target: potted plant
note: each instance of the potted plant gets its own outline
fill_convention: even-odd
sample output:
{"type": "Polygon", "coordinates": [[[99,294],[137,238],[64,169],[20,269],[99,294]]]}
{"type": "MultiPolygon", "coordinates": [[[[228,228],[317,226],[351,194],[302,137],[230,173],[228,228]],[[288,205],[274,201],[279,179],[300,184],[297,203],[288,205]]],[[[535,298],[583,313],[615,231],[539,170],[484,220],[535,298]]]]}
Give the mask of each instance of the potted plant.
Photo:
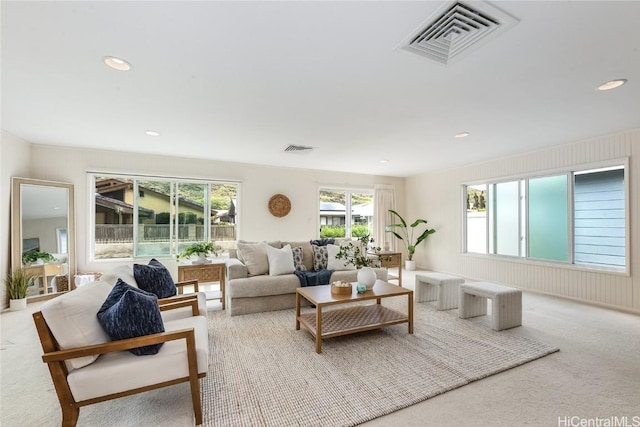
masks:
{"type": "Polygon", "coordinates": [[[26,300],[28,289],[33,283],[36,277],[22,268],[18,268],[8,273],[5,282],[10,300],[10,308],[12,311],[26,309],[26,300]]]}
{"type": "Polygon", "coordinates": [[[22,258],[23,264],[29,264],[39,262],[40,259],[43,263],[57,261],[57,259],[49,253],[45,252],[40,252],[36,251],[34,252],[30,252],[23,254],[22,258]]]}
{"type": "Polygon", "coordinates": [[[408,270],[415,270],[415,261],[412,259],[417,245],[424,241],[428,236],[436,232],[436,230],[427,228],[414,240],[414,232],[416,227],[421,224],[427,224],[427,221],[423,219],[416,219],[412,224],[408,226],[406,221],[399,213],[391,209],[388,211],[399,219],[400,223],[389,225],[385,228],[387,232],[390,232],[403,243],[407,252],[407,259],[405,263],[405,268],[408,270]]]}
{"type": "Polygon", "coordinates": [[[377,257],[369,257],[367,253],[376,253],[380,251],[381,247],[369,247],[369,244],[374,244],[374,239],[367,235],[360,237],[355,241],[351,241],[344,245],[342,245],[336,255],[336,259],[345,259],[345,265],[352,264],[356,266],[356,268],[377,266],[377,257]]]}
{"type": "Polygon", "coordinates": [[[186,258],[189,258],[193,256],[197,256],[197,260],[192,262],[196,263],[202,263],[206,262],[206,255],[213,254],[214,256],[218,256],[222,250],[222,247],[214,242],[197,242],[187,246],[183,251],[178,254],[178,260],[186,258]]]}
{"type": "Polygon", "coordinates": [[[345,259],[345,266],[352,263],[358,269],[357,278],[359,285],[364,285],[366,289],[371,289],[377,278],[375,271],[371,268],[379,266],[379,256],[369,256],[379,254],[381,247],[373,247],[374,239],[368,235],[359,237],[356,241],[349,242],[341,246],[339,251],[336,254],[336,259],[345,259]]]}

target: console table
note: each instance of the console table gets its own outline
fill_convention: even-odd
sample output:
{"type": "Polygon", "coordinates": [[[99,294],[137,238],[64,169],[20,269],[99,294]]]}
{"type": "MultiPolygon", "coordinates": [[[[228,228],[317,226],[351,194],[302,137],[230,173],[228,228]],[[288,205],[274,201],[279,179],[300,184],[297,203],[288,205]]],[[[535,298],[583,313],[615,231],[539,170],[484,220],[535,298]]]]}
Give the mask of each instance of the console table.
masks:
{"type": "Polygon", "coordinates": [[[205,291],[208,300],[220,300],[223,311],[225,308],[225,261],[217,260],[212,261],[214,262],[202,264],[190,264],[178,265],[178,281],[193,280],[197,279],[201,285],[203,283],[219,282],[220,287],[220,291],[205,291]]]}
{"type": "Polygon", "coordinates": [[[402,253],[398,252],[388,252],[382,251],[375,253],[369,253],[369,255],[379,256],[380,266],[384,268],[397,267],[398,269],[398,277],[390,276],[387,280],[398,280],[398,286],[402,287],[402,253]]]}

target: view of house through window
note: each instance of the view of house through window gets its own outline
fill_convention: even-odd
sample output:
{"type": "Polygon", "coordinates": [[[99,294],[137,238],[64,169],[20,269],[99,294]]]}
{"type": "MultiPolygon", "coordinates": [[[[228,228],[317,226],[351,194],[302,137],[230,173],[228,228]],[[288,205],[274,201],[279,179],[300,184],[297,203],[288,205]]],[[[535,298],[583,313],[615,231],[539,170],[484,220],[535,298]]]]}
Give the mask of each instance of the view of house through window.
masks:
{"type": "Polygon", "coordinates": [[[236,239],[237,218],[236,214],[238,183],[230,183],[157,179],[149,177],[114,176],[92,175],[95,190],[93,255],[94,259],[117,259],[122,258],[175,256],[188,245],[195,242],[215,240],[224,248],[230,248],[236,239]]]}
{"type": "Polygon", "coordinates": [[[373,192],[326,189],[319,190],[319,200],[320,238],[358,237],[371,235],[373,231],[373,192]]]}
{"type": "Polygon", "coordinates": [[[625,269],[627,260],[625,190],[625,166],[617,165],[610,167],[588,170],[573,171],[552,175],[501,182],[465,185],[462,193],[466,194],[465,219],[465,252],[472,253],[503,255],[613,269],[625,269]]]}

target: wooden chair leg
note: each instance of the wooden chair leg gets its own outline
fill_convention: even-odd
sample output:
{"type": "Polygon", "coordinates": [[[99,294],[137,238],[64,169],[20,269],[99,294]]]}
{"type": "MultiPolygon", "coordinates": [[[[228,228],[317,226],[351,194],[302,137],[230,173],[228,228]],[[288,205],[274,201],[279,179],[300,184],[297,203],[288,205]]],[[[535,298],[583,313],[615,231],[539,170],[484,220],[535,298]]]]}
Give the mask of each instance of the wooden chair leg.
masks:
{"type": "Polygon", "coordinates": [[[72,405],[61,405],[62,409],[62,427],[75,427],[77,423],[79,415],[79,408],[72,405]]]}

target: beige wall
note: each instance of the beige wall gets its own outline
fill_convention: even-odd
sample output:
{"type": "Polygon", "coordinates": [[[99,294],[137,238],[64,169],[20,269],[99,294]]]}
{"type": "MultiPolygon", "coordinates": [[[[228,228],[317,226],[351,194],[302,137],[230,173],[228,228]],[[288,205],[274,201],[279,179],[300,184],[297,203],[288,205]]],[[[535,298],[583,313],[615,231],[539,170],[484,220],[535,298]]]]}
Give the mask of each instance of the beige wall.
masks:
{"type": "Polygon", "coordinates": [[[423,217],[438,231],[427,240],[427,245],[417,249],[415,258],[419,267],[461,275],[467,278],[490,281],[543,293],[553,294],[634,311],[640,311],[640,280],[637,275],[640,264],[640,219],[639,213],[640,175],[640,130],[633,130],[612,135],[600,137],[545,150],[444,171],[422,174],[408,178],[406,184],[407,211],[409,218],[423,217]],[[515,177],[528,174],[588,164],[630,157],[628,176],[630,181],[629,204],[630,234],[628,238],[631,243],[630,256],[627,261],[630,266],[631,275],[607,273],[548,263],[535,263],[518,260],[461,253],[462,226],[461,184],[503,177],[515,177]]]}
{"type": "MultiPolygon", "coordinates": [[[[238,201],[238,210],[240,218],[239,238],[249,240],[302,240],[318,237],[318,186],[325,185],[372,189],[375,184],[393,184],[396,188],[398,205],[404,204],[404,179],[399,178],[319,171],[301,169],[268,167],[226,162],[116,152],[112,151],[52,147],[33,144],[32,148],[31,165],[34,174],[33,178],[73,183],[75,188],[77,271],[105,271],[114,265],[114,261],[106,261],[90,263],[88,259],[88,243],[85,237],[88,233],[89,225],[88,211],[92,205],[92,192],[87,187],[87,171],[113,173],[124,172],[164,176],[229,180],[242,182],[238,201]],[[276,193],[282,193],[290,198],[292,206],[290,214],[282,218],[272,217],[267,208],[269,198],[276,193]]],[[[167,265],[177,278],[176,261],[166,260],[167,265]]]]}
{"type": "Polygon", "coordinates": [[[28,177],[30,173],[30,144],[2,130],[0,132],[0,261],[0,307],[8,306],[6,290],[4,283],[4,279],[11,267],[11,231],[10,219],[11,177],[15,176],[28,177]]]}

